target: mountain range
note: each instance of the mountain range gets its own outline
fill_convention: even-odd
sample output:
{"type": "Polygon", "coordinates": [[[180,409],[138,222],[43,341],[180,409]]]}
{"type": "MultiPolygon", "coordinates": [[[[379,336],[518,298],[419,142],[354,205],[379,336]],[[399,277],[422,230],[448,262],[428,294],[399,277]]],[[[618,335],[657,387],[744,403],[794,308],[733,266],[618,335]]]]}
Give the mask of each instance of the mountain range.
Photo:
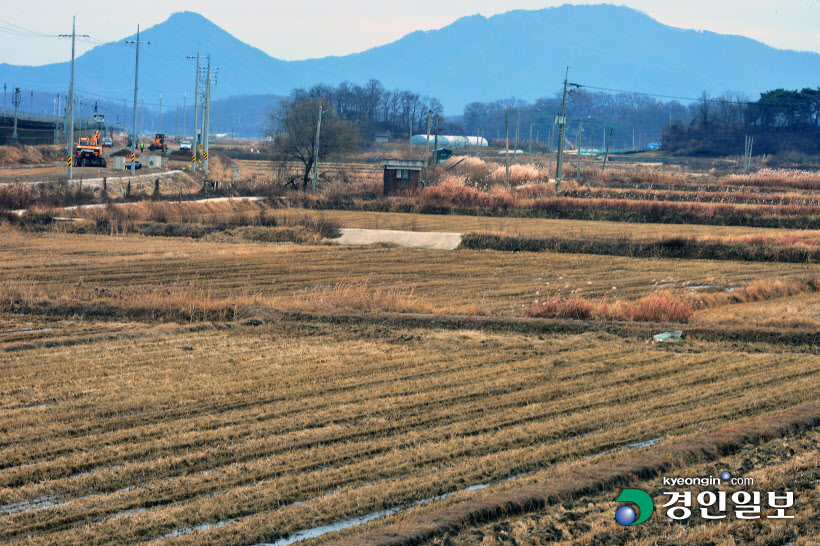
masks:
{"type": "MultiPolygon", "coordinates": [[[[440,99],[448,115],[457,115],[471,101],[488,101],[512,96],[526,100],[553,95],[561,86],[568,65],[570,81],[595,87],[683,97],[697,97],[705,90],[716,96],[726,90],[747,92],[753,99],[762,91],[779,88],[817,87],[820,70],[820,54],[777,49],[749,38],[676,28],[659,23],[645,14],[623,6],[601,5],[569,5],[532,11],[518,10],[490,17],[471,15],[438,30],[414,32],[392,43],[351,55],[294,61],[278,60],[226,32],[195,12],[178,12],[162,23],[141,32],[140,40],[150,41],[140,48],[140,95],[154,111],[163,94],[164,123],[184,94],[190,108],[194,89],[195,61],[186,57],[196,55],[197,39],[203,56],[210,54],[211,65],[218,69],[213,94],[214,101],[240,95],[257,95],[257,115],[294,88],[321,83],[335,84],[345,80],[360,84],[376,78],[389,88],[406,89],[440,99]]],[[[76,58],[76,88],[78,95],[108,97],[111,102],[133,99],[135,47],[124,42],[132,37],[98,46],[76,58]]],[[[70,71],[68,62],[38,66],[0,65],[0,79],[30,89],[66,93],[70,71]]],[[[227,110],[225,116],[237,118],[243,114],[227,110]]]]}

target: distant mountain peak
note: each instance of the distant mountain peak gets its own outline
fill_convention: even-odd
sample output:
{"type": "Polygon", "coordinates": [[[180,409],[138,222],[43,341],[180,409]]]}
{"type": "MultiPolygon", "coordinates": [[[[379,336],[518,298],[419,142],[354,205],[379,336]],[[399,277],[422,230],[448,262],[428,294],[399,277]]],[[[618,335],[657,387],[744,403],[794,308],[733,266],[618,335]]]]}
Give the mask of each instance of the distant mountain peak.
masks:
{"type": "MultiPolygon", "coordinates": [[[[751,96],[770,89],[814,87],[820,68],[820,54],[779,50],[748,38],[674,28],[656,21],[644,12],[613,4],[579,5],[567,4],[535,10],[516,10],[487,17],[480,15],[465,16],[440,29],[413,32],[389,44],[351,55],[285,62],[272,57],[226,32],[202,15],[192,11],[175,12],[163,22],[141,31],[152,44],[144,49],[146,60],[140,59],[140,96],[152,102],[162,97],[192,97],[195,65],[185,57],[195,54],[198,40],[202,55],[211,54],[211,62],[220,68],[218,84],[213,88],[213,99],[243,94],[288,95],[293,88],[346,81],[361,84],[375,78],[389,88],[405,89],[440,99],[449,115],[460,111],[466,103],[514,96],[529,101],[555,93],[569,65],[573,81],[589,85],[654,94],[696,97],[704,90],[716,96],[727,90],[743,91],[751,96]],[[766,66],[768,70],[748,70],[749,66],[766,66]]],[[[87,96],[124,96],[121,80],[133,79],[133,49],[118,41],[94,48],[77,59],[77,87],[87,96]],[[120,79],[110,77],[114,66],[120,79]]],[[[0,77],[54,93],[67,90],[68,63],[35,67],[0,65],[0,77]]]]}

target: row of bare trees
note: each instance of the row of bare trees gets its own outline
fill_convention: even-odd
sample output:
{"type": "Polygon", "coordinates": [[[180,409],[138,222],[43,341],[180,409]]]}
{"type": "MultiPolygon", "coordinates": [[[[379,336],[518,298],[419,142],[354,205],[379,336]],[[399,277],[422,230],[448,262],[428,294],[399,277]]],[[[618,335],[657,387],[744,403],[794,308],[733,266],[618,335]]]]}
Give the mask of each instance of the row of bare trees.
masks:
{"type": "MultiPolygon", "coordinates": [[[[644,94],[597,92],[582,88],[571,90],[567,97],[567,135],[574,143],[577,138],[578,122],[583,121],[581,140],[582,146],[598,147],[603,145],[603,135],[613,128],[613,147],[622,148],[640,147],[651,141],[658,140],[673,119],[684,119],[688,124],[695,112],[689,107],[676,100],[660,100],[644,94]]],[[[510,98],[487,103],[473,102],[466,106],[459,122],[468,131],[474,132],[480,130],[489,139],[503,138],[505,129],[505,114],[513,116],[513,126],[518,123],[522,141],[529,137],[529,124],[533,123],[534,135],[538,135],[539,143],[546,144],[553,129],[553,122],[561,107],[562,92],[556,92],[554,96],[541,98],[532,103],[514,98],[510,98]]]]}
{"type": "Polygon", "coordinates": [[[427,117],[428,113],[443,115],[443,107],[437,99],[406,90],[388,90],[378,80],[371,79],[367,84],[359,85],[349,82],[343,82],[335,86],[322,84],[306,89],[298,89],[292,92],[290,101],[301,101],[322,99],[330,114],[345,120],[357,127],[364,137],[369,137],[377,133],[390,133],[396,136],[409,134],[411,126],[414,133],[426,131],[427,117]]]}

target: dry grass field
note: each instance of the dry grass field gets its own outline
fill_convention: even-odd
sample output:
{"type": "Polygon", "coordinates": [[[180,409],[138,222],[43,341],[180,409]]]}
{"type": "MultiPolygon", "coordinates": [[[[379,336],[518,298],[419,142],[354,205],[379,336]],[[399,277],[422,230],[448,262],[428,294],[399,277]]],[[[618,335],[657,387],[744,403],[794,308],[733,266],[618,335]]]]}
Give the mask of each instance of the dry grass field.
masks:
{"type": "Polygon", "coordinates": [[[0,537],[35,544],[91,544],[134,543],[165,537],[169,543],[246,544],[272,540],[290,533],[516,476],[630,444],[733,424],[813,400],[820,383],[820,357],[767,345],[685,342],[670,348],[602,333],[544,336],[488,333],[472,330],[393,329],[372,321],[353,328],[308,322],[250,326],[106,323],[101,333],[84,332],[84,321],[42,319],[31,326],[54,328],[48,337],[22,342],[23,333],[3,333],[2,380],[9,388],[1,395],[3,446],[0,462],[0,537]]]}
{"type": "MultiPolygon", "coordinates": [[[[590,187],[567,187],[578,194],[553,199],[550,186],[529,176],[549,176],[543,163],[515,170],[523,185],[515,190],[462,185],[471,176],[496,176],[497,166],[470,162],[437,190],[450,203],[439,208],[431,193],[394,200],[366,200],[379,175],[362,157],[326,176],[319,198],[287,193],[266,201],[152,202],[70,210],[41,207],[28,216],[0,216],[0,385],[0,519],[0,541],[27,544],[284,544],[301,537],[309,544],[476,544],[616,543],[795,542],[817,539],[815,488],[792,477],[812,474],[817,461],[817,432],[820,393],[820,265],[810,258],[820,246],[820,231],[769,227],[513,217],[536,202],[582,201],[590,207],[639,214],[648,200],[693,207],[693,218],[727,204],[718,197],[734,187],[739,218],[797,222],[813,202],[814,175],[765,172],[751,177],[660,168],[615,168],[604,176],[589,175],[590,187]],[[613,522],[616,492],[627,483],[648,488],[665,468],[686,476],[724,466],[764,478],[770,486],[798,490],[798,529],[693,524],[684,529],[657,521],[639,531],[623,530],[613,522]],[[565,249],[428,251],[387,245],[344,247],[325,242],[339,227],[448,232],[569,242],[565,249]],[[715,260],[643,255],[639,257],[585,248],[581,243],[650,244],[671,241],[757,250],[748,260],[729,253],[715,260]],[[683,330],[677,343],[653,343],[653,334],[683,330]],[[508,203],[504,207],[465,214],[471,203],[508,203]],[[409,204],[423,209],[414,213],[365,211],[409,204]],[[353,182],[344,178],[354,166],[364,173],[353,182]],[[668,304],[683,312],[672,315],[657,311],[668,304]]],[[[241,177],[260,184],[273,174],[267,161],[236,160],[241,177]]]]}

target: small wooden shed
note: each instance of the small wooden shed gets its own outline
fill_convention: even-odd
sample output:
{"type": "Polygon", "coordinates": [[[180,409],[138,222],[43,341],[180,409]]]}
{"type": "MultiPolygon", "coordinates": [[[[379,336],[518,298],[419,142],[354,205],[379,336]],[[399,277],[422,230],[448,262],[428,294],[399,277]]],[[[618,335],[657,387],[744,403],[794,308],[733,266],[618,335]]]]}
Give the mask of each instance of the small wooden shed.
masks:
{"type": "Polygon", "coordinates": [[[383,179],[384,183],[383,196],[406,194],[406,192],[419,189],[422,185],[421,176],[421,172],[424,166],[424,159],[387,159],[379,161],[384,170],[383,179]]]}

